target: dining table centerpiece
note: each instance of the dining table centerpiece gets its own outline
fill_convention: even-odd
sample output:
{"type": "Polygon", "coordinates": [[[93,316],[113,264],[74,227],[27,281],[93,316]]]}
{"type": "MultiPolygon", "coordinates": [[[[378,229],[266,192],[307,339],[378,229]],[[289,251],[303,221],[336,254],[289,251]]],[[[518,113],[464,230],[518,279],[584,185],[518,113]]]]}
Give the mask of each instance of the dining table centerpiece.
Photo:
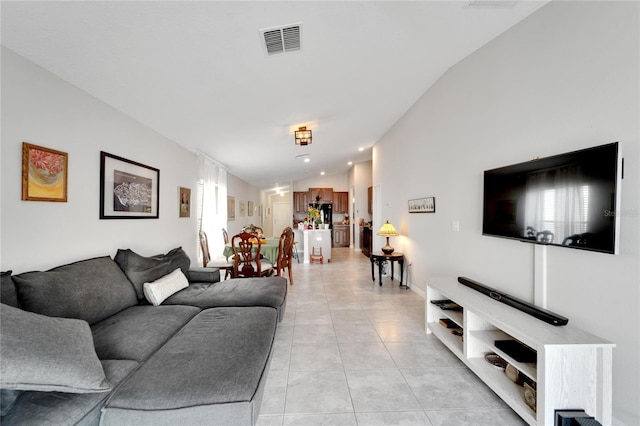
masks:
{"type": "Polygon", "coordinates": [[[308,221],[311,225],[313,230],[314,229],[318,229],[318,224],[322,222],[322,218],[320,209],[309,205],[308,210],[308,221]]]}

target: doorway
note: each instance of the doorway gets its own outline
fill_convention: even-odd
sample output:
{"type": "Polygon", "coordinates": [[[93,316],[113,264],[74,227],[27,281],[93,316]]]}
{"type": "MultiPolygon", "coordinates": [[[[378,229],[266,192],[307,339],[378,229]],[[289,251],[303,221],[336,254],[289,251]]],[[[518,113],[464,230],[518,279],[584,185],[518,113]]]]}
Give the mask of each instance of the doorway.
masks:
{"type": "Polygon", "coordinates": [[[290,210],[290,204],[282,202],[273,202],[273,217],[272,228],[274,237],[279,237],[284,229],[284,228],[288,226],[292,226],[292,218],[290,210]]]}

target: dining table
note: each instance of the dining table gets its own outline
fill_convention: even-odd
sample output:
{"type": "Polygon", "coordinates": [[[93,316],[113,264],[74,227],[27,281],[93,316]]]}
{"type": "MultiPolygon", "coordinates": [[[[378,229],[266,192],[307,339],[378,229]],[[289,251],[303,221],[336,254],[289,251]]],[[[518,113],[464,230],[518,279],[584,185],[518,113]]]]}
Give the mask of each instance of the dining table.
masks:
{"type": "MultiPolygon", "coordinates": [[[[276,265],[278,254],[279,238],[267,238],[261,240],[260,253],[261,255],[274,265],[276,265]]],[[[228,259],[233,256],[234,252],[232,246],[231,248],[231,243],[226,243],[222,254],[228,259]]],[[[254,251],[257,250],[257,244],[254,244],[253,249],[254,251]]]]}

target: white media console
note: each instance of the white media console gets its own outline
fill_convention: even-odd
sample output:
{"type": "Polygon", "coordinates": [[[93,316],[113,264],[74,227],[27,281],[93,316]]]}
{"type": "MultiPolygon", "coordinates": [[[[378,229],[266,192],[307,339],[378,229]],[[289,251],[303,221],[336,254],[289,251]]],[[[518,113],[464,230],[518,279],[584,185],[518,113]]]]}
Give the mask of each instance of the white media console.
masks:
{"type": "Polygon", "coordinates": [[[426,285],[425,311],[426,331],[436,336],[503,400],[530,425],[554,425],[554,409],[582,409],[605,425],[611,425],[612,383],[612,349],[616,345],[572,326],[553,326],[457,282],[456,278],[433,278],[426,285]],[[496,368],[484,359],[485,353],[496,353],[506,360],[526,376],[537,383],[536,412],[524,402],[524,388],[508,378],[504,371],[496,368]],[[519,362],[496,347],[494,341],[515,339],[535,350],[537,361],[529,363],[519,362]],[[445,310],[429,302],[448,298],[462,307],[463,311],[445,310]],[[450,319],[463,329],[462,336],[458,336],[440,324],[439,319],[450,319]]]}

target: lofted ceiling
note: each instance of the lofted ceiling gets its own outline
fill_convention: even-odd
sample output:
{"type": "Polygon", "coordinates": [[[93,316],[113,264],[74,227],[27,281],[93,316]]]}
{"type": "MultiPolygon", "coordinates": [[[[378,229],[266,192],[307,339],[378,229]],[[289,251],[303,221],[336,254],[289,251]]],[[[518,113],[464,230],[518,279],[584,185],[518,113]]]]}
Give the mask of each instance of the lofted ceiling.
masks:
{"type": "Polygon", "coordinates": [[[260,188],[318,176],[323,170],[327,175],[347,172],[350,162],[371,160],[371,146],[406,112],[431,85],[452,66],[548,2],[522,1],[468,0],[464,1],[131,1],[1,1],[1,44],[190,150],[201,152],[227,166],[232,174],[260,188]],[[260,31],[290,24],[300,25],[300,49],[268,56],[260,31]],[[313,131],[313,143],[305,147],[294,145],[293,130],[302,125],[313,131]],[[311,160],[305,164],[299,156],[307,154],[311,160]]]}

